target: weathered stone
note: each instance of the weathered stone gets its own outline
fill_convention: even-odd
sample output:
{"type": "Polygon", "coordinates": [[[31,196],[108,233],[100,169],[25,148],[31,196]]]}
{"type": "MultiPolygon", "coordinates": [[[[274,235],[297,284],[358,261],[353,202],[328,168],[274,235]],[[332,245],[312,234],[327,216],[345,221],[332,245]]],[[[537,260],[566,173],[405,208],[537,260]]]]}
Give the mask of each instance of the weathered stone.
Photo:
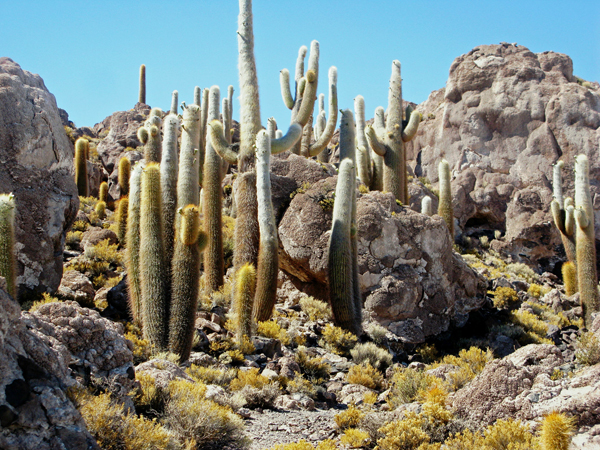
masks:
{"type": "Polygon", "coordinates": [[[93,285],[86,276],[74,270],[68,270],[64,274],[57,292],[57,296],[62,299],[74,301],[85,307],[94,307],[95,291],[93,285]]]}
{"type": "Polygon", "coordinates": [[[16,248],[19,297],[35,292],[55,291],[59,286],[62,274],[62,255],[66,233],[75,219],[79,203],[73,172],[74,149],[63,127],[54,96],[49,92],[40,76],[21,69],[20,65],[3,56],[0,60],[0,162],[2,166],[0,173],[0,192],[14,193],[16,202],[16,248]]]}
{"type": "Polygon", "coordinates": [[[116,234],[111,230],[105,229],[98,227],[90,227],[83,233],[80,244],[81,248],[85,251],[89,247],[95,246],[102,241],[108,239],[110,245],[115,245],[118,241],[116,234]]]}

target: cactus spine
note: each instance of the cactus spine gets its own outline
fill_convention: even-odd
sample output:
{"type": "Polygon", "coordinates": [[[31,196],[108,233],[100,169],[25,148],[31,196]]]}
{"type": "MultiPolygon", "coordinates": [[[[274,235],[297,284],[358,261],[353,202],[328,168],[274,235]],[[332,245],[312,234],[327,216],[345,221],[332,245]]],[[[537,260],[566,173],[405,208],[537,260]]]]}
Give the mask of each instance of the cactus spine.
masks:
{"type": "Polygon", "coordinates": [[[15,243],[15,233],[14,229],[15,215],[15,203],[13,194],[0,194],[0,275],[6,279],[7,287],[7,291],[13,299],[17,300],[16,267],[16,260],[14,251],[15,243]]]}
{"type": "Polygon", "coordinates": [[[407,107],[406,122],[403,121],[402,87],[401,82],[400,62],[395,60],[392,64],[392,73],[389,91],[387,117],[384,135],[380,138],[374,127],[366,127],[367,138],[373,151],[383,157],[383,189],[393,193],[396,198],[404,204],[408,204],[408,193],[405,143],[411,140],[416,133],[421,117],[419,113],[412,113],[407,107]]]}
{"type": "Polygon", "coordinates": [[[146,102],[146,67],[143,63],[140,67],[139,80],[139,97],[138,102],[141,103],[145,104],[146,102]]]}
{"type": "Polygon", "coordinates": [[[120,195],[125,196],[129,195],[129,183],[131,171],[131,164],[128,158],[123,157],[119,159],[118,174],[118,181],[120,188],[120,195]]]}
{"type": "Polygon", "coordinates": [[[358,335],[361,333],[362,302],[358,278],[356,231],[356,182],[354,122],[351,111],[343,110],[340,128],[340,165],[336,190],[329,247],[328,262],[330,301],[335,323],[339,326],[358,335]]]}
{"type": "Polygon", "coordinates": [[[237,272],[236,277],[234,304],[237,317],[237,324],[236,337],[239,343],[244,342],[244,337],[252,337],[252,313],[253,301],[255,293],[256,277],[256,271],[253,265],[249,263],[245,263],[237,272]]]}
{"type": "Polygon", "coordinates": [[[84,138],[79,138],[75,143],[75,179],[78,190],[78,195],[86,198],[89,194],[89,186],[87,170],[87,157],[89,150],[89,142],[84,138]]]}
{"type": "Polygon", "coordinates": [[[150,163],[143,169],[141,183],[140,222],[140,249],[139,253],[144,335],[156,349],[163,350],[167,347],[167,317],[169,310],[168,299],[166,289],[166,282],[168,275],[164,259],[163,235],[160,178],[159,165],[150,163]]]}
{"type": "Polygon", "coordinates": [[[142,322],[141,294],[139,253],[140,249],[140,213],[142,165],[139,163],[134,166],[130,180],[130,189],[127,224],[126,242],[127,242],[126,260],[128,289],[128,299],[131,315],[134,321],[138,323],[142,322]]]}
{"type": "Polygon", "coordinates": [[[176,241],[172,264],[172,284],[169,329],[169,350],[180,356],[180,362],[188,359],[191,351],[195,327],[199,280],[199,273],[201,245],[205,245],[206,239],[204,235],[199,238],[201,233],[198,208],[194,205],[189,205],[180,211],[181,219],[180,224],[179,237],[176,241]]]}
{"type": "MultiPolygon", "coordinates": [[[[205,284],[207,292],[217,291],[223,285],[224,267],[222,229],[222,205],[221,168],[222,160],[215,151],[209,140],[206,145],[203,179],[203,199],[202,203],[205,231],[208,237],[208,243],[204,255],[205,284]]],[[[209,100],[209,120],[219,119],[219,102],[220,92],[218,86],[214,86],[210,89],[209,100]]]]}
{"type": "Polygon", "coordinates": [[[179,158],[179,168],[177,184],[177,207],[182,208],[190,204],[199,205],[199,150],[196,146],[199,141],[200,125],[200,108],[196,105],[192,104],[184,108],[181,142],[181,148],[179,158]]]}
{"type": "Polygon", "coordinates": [[[576,157],[575,170],[575,219],[577,224],[576,241],[578,284],[584,316],[585,326],[589,329],[591,325],[591,314],[600,310],[596,265],[595,234],[594,229],[594,214],[589,182],[589,167],[588,158],[583,154],[576,157]]]}
{"type": "Polygon", "coordinates": [[[444,158],[439,164],[438,168],[439,176],[439,187],[440,195],[438,209],[438,213],[445,221],[448,227],[452,241],[454,241],[454,218],[452,202],[451,184],[451,180],[449,163],[444,158]]]}
{"type": "Polygon", "coordinates": [[[165,259],[168,265],[167,270],[170,271],[170,263],[172,258],[174,241],[175,227],[175,212],[177,208],[177,190],[178,168],[178,150],[177,143],[178,131],[180,123],[178,117],[174,114],[170,114],[166,116],[163,125],[163,139],[160,169],[161,176],[162,216],[164,232],[165,259]]]}
{"type": "Polygon", "coordinates": [[[270,172],[270,138],[267,131],[263,130],[258,133],[256,144],[257,150],[257,173],[256,177],[257,185],[258,217],[260,236],[257,272],[257,283],[253,313],[254,322],[260,322],[269,320],[276,302],[278,267],[278,238],[272,202],[270,172]]]}
{"type": "Polygon", "coordinates": [[[99,191],[99,197],[98,195],[99,200],[108,203],[108,183],[104,181],[100,184],[99,191]]]}

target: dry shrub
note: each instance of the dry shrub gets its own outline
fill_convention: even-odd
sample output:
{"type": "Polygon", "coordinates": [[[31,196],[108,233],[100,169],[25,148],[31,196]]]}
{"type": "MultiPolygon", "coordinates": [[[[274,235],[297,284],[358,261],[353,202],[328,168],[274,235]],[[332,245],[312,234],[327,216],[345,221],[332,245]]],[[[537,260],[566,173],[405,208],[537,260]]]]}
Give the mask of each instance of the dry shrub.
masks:
{"type": "Polygon", "coordinates": [[[242,404],[249,408],[271,408],[275,400],[280,394],[279,384],[270,380],[266,377],[260,374],[258,368],[253,368],[247,371],[239,370],[236,378],[230,382],[230,390],[236,392],[236,402],[242,404]]]}
{"type": "Polygon", "coordinates": [[[422,444],[430,442],[430,438],[423,429],[424,421],[423,417],[411,412],[407,412],[404,419],[393,421],[388,423],[377,431],[385,436],[377,440],[377,445],[380,450],[394,450],[415,449],[422,444]]]}
{"type": "Polygon", "coordinates": [[[351,384],[356,384],[364,386],[370,389],[379,390],[383,387],[384,382],[384,378],[381,372],[368,363],[352,366],[346,376],[346,381],[351,384]]]}
{"type": "Polygon", "coordinates": [[[295,359],[300,367],[302,374],[306,376],[308,380],[315,384],[320,384],[329,380],[329,376],[331,369],[328,363],[324,362],[322,358],[309,356],[304,350],[300,349],[296,354],[295,359]]]}
{"type": "Polygon", "coordinates": [[[351,404],[346,410],[336,415],[335,415],[334,419],[338,428],[341,430],[345,430],[349,428],[353,428],[358,426],[365,415],[363,412],[354,405],[351,404]]]}
{"type": "Polygon", "coordinates": [[[518,296],[516,292],[513,288],[507,287],[498,287],[493,291],[489,292],[494,296],[493,300],[493,304],[495,308],[502,309],[509,309],[519,300],[518,296]]]}
{"type": "Polygon", "coordinates": [[[296,393],[300,393],[308,396],[315,399],[317,395],[317,391],[315,387],[310,381],[306,379],[300,374],[296,374],[293,380],[287,381],[286,386],[287,391],[291,394],[296,393]]]}
{"type": "Polygon", "coordinates": [[[271,321],[260,322],[258,323],[257,332],[258,335],[274,339],[278,339],[282,345],[290,345],[291,340],[286,330],[282,328],[275,320],[269,320],[271,321]]]}
{"type": "Polygon", "coordinates": [[[320,345],[333,353],[343,356],[349,356],[349,351],[356,345],[357,337],[353,334],[331,324],[327,324],[321,333],[323,337],[320,342],[320,345]]]}
{"type": "Polygon", "coordinates": [[[376,322],[369,322],[365,328],[366,333],[375,343],[380,345],[386,342],[387,329],[376,322]]]}
{"type": "Polygon", "coordinates": [[[351,448],[365,448],[370,442],[369,434],[367,432],[354,428],[350,428],[345,430],[344,434],[340,438],[341,443],[351,448]]]}
{"type": "Polygon", "coordinates": [[[576,349],[575,354],[576,360],[581,364],[591,366],[600,362],[600,341],[594,332],[583,332],[577,340],[575,345],[576,349]]]}
{"type": "Polygon", "coordinates": [[[227,387],[236,378],[238,370],[234,369],[218,368],[198,366],[198,365],[193,364],[185,370],[187,374],[196,381],[206,384],[212,384],[227,387]]]}
{"type": "Polygon", "coordinates": [[[332,316],[330,306],[326,303],[322,301],[315,299],[311,296],[307,296],[300,299],[299,303],[301,308],[303,312],[305,312],[311,321],[322,320],[330,320],[332,316]]]}
{"type": "Polygon", "coordinates": [[[387,402],[393,409],[402,404],[409,403],[416,399],[420,391],[425,391],[434,385],[440,384],[441,380],[434,376],[419,370],[409,369],[407,368],[396,371],[393,375],[391,382],[391,387],[387,402]]]}
{"type": "Polygon", "coordinates": [[[449,364],[459,367],[456,371],[450,372],[447,376],[447,381],[451,390],[455,391],[461,388],[469,382],[482,371],[487,363],[493,359],[493,354],[491,350],[484,351],[476,347],[472,347],[467,350],[465,349],[460,351],[458,356],[448,355],[441,359],[439,363],[432,367],[437,367],[442,364],[449,364]]]}
{"type": "Polygon", "coordinates": [[[377,345],[371,342],[368,342],[363,344],[357,344],[350,352],[351,355],[355,363],[360,364],[367,363],[374,367],[383,371],[392,364],[392,355],[386,350],[377,346],[377,345]]]}
{"type": "Polygon", "coordinates": [[[110,239],[105,239],[93,246],[87,247],[84,253],[85,257],[92,261],[102,262],[106,262],[110,264],[117,265],[121,265],[121,255],[118,251],[118,244],[110,244],[110,239]]]}

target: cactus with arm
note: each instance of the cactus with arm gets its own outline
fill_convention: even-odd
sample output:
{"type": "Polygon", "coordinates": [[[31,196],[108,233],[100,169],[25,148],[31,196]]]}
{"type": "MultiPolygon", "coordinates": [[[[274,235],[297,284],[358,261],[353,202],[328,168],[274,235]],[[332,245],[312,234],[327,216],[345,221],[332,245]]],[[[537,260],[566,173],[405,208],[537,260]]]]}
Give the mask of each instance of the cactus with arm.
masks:
{"type": "Polygon", "coordinates": [[[560,232],[561,238],[568,261],[576,261],[575,233],[574,220],[574,209],[572,206],[572,199],[568,198],[563,200],[562,183],[562,169],[564,166],[564,161],[559,161],[554,165],[553,172],[553,199],[551,203],[551,209],[554,222],[560,232]]]}

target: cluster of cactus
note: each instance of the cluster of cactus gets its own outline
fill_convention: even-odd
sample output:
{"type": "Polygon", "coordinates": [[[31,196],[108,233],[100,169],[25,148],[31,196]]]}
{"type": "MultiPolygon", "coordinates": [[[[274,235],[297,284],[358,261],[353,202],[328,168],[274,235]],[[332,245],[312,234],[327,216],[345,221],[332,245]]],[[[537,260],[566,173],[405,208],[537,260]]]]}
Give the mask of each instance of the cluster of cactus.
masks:
{"type": "Polygon", "coordinates": [[[357,160],[362,167],[359,167],[359,175],[365,177],[360,180],[372,189],[388,191],[394,194],[395,198],[404,204],[408,204],[408,178],[405,149],[405,143],[411,140],[416,133],[421,119],[420,113],[413,111],[409,105],[403,112],[400,62],[396,60],[392,64],[392,74],[390,82],[388,102],[387,119],[384,119],[383,107],[377,108],[373,126],[364,126],[364,104],[360,112],[360,100],[357,109],[357,119],[360,123],[359,128],[364,130],[371,152],[363,144],[359,144],[359,154],[357,160]],[[406,120],[402,119],[405,112],[406,120]]]}
{"type": "Polygon", "coordinates": [[[13,194],[0,194],[0,275],[6,279],[7,291],[16,301],[17,297],[16,271],[15,246],[15,203],[13,194]]]}
{"type": "Polygon", "coordinates": [[[567,294],[571,295],[579,291],[581,304],[583,309],[585,326],[589,328],[591,324],[591,314],[600,310],[600,301],[597,284],[596,256],[594,222],[594,213],[590,190],[589,175],[589,164],[587,156],[581,154],[576,157],[575,164],[575,199],[563,198],[562,185],[562,169],[564,165],[563,161],[559,161],[555,164],[553,174],[553,200],[551,204],[551,209],[555,225],[559,229],[568,261],[563,266],[563,278],[567,294]],[[577,281],[577,290],[574,285],[575,277],[577,281]]]}
{"type": "Polygon", "coordinates": [[[328,255],[328,268],[330,303],[335,323],[340,327],[360,336],[362,329],[362,301],[359,284],[357,258],[356,187],[356,154],[354,120],[351,110],[343,110],[340,127],[340,165],[336,188],[328,255]]]}

